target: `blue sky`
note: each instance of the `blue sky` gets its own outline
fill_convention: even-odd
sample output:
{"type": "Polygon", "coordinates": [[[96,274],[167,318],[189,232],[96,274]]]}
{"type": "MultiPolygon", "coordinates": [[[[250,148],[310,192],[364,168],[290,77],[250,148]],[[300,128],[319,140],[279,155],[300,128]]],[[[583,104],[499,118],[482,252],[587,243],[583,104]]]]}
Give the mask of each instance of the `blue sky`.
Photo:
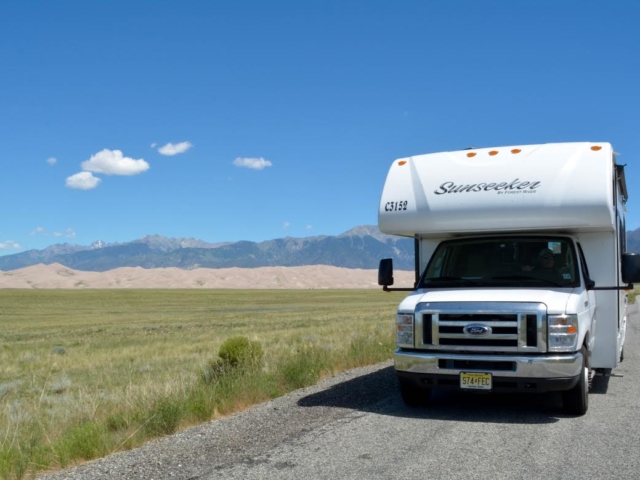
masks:
{"type": "Polygon", "coordinates": [[[640,156],[640,27],[640,3],[629,1],[396,1],[175,1],[37,1],[0,3],[0,201],[0,255],[58,243],[125,242],[150,234],[199,238],[211,242],[244,240],[259,241],[286,236],[335,235],[361,224],[376,224],[379,197],[388,168],[394,158],[460,148],[570,141],[610,141],[621,155],[618,162],[626,164],[630,196],[627,221],[629,229],[640,228],[640,156]]]}

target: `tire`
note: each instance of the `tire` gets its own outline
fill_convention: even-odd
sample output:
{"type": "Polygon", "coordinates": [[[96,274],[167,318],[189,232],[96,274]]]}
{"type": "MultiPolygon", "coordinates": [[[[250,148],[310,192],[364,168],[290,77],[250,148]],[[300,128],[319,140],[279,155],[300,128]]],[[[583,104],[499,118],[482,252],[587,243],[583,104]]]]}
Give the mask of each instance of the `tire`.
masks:
{"type": "Polygon", "coordinates": [[[427,388],[423,388],[401,379],[398,379],[401,397],[406,406],[414,408],[424,407],[428,404],[431,394],[431,390],[427,388]]]}
{"type": "Polygon", "coordinates": [[[570,390],[563,392],[563,408],[564,412],[571,415],[582,416],[587,412],[588,408],[589,372],[589,364],[587,354],[587,350],[583,347],[581,351],[583,358],[580,378],[577,384],[570,390]]]}

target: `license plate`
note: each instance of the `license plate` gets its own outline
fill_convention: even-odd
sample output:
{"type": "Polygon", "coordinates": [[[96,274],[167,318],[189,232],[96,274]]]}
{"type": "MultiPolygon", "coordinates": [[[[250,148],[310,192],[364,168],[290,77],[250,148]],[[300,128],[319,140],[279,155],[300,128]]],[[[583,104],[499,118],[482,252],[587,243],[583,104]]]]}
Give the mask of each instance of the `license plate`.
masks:
{"type": "Polygon", "coordinates": [[[491,390],[492,386],[492,376],[490,373],[460,372],[460,389],[491,390]]]}

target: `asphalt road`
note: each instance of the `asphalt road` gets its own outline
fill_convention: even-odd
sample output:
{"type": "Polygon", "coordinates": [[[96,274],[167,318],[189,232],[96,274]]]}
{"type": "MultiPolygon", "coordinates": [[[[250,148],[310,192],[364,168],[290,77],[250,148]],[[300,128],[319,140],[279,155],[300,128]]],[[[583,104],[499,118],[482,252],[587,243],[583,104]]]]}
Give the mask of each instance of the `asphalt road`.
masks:
{"type": "Polygon", "coordinates": [[[608,378],[596,377],[590,396],[589,410],[584,417],[571,417],[562,413],[560,395],[479,395],[437,392],[430,408],[414,410],[404,406],[397,392],[394,373],[390,363],[356,370],[327,379],[317,386],[301,390],[233,416],[203,425],[151,443],[139,449],[122,453],[46,477],[55,479],[274,479],[640,479],[640,314],[630,314],[624,362],[608,378]]]}

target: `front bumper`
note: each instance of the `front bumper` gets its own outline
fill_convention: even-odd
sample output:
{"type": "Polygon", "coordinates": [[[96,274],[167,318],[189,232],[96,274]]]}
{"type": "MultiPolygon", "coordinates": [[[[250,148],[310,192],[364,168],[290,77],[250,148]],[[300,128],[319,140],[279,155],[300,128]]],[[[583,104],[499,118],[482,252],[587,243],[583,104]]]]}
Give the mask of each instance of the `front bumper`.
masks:
{"type": "Polygon", "coordinates": [[[534,391],[538,392],[567,390],[573,387],[579,380],[583,363],[581,353],[555,354],[541,356],[471,355],[397,350],[394,355],[395,367],[398,377],[405,381],[424,387],[460,389],[460,372],[484,372],[492,374],[492,391],[534,391]]]}

